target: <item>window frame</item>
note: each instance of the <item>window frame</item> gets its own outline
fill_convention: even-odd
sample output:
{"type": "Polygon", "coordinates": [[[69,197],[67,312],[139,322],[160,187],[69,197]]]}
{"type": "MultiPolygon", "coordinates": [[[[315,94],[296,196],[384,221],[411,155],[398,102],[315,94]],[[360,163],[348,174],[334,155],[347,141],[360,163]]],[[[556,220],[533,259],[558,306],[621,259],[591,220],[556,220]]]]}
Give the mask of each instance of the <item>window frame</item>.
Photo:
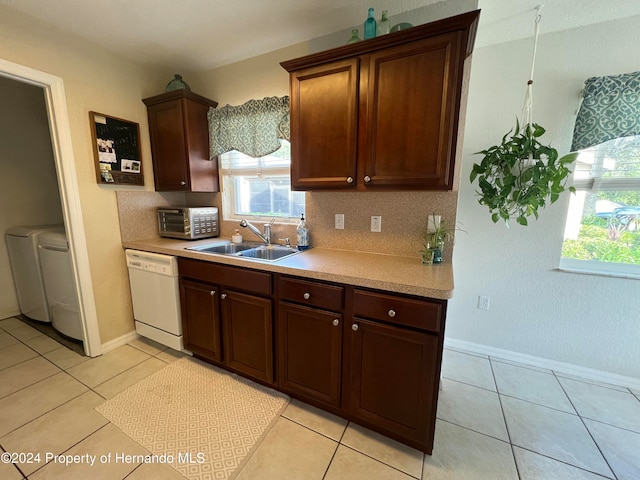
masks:
{"type": "MultiPolygon", "coordinates": [[[[563,257],[561,252],[558,269],[564,271],[575,273],[599,275],[626,278],[640,279],[640,264],[609,262],[597,260],[586,260],[563,257]]],[[[640,177],[607,177],[592,175],[586,178],[575,178],[578,168],[574,172],[573,185],[577,192],[584,192],[588,195],[602,191],[640,191],[640,177]]],[[[594,155],[601,158],[594,159],[595,171],[604,171],[605,154],[603,149],[598,150],[597,145],[594,155]]],[[[566,238],[566,232],[569,222],[569,214],[572,204],[570,200],[567,210],[567,216],[565,220],[565,231],[563,235],[563,249],[566,238]]],[[[577,158],[576,166],[581,158],[577,158]]],[[[580,221],[582,227],[583,215],[580,221]]],[[[593,172],[593,167],[589,172],[593,172]]],[[[640,235],[640,232],[634,233],[640,235]]]]}
{"type": "MultiPolygon", "coordinates": [[[[243,167],[236,166],[225,168],[222,156],[233,152],[229,152],[224,154],[220,155],[219,164],[219,175],[221,188],[223,216],[225,220],[239,221],[244,219],[258,221],[268,221],[275,217],[277,223],[290,224],[296,224],[299,220],[299,216],[296,212],[291,216],[259,215],[242,214],[236,212],[236,183],[233,177],[263,175],[267,178],[278,177],[285,177],[291,180],[290,170],[290,166],[284,166],[270,167],[262,165],[258,159],[258,165],[243,167]]],[[[304,199],[306,205],[306,195],[304,199]]]]}

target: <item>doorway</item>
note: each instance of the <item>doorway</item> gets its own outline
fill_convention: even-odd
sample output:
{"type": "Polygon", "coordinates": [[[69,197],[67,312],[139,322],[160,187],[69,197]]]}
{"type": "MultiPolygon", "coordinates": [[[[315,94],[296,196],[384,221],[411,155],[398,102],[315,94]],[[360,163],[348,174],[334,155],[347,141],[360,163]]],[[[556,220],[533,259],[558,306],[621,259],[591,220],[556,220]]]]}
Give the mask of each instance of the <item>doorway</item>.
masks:
{"type": "Polygon", "coordinates": [[[0,76],[42,88],[44,93],[56,174],[62,210],[62,216],[67,232],[83,328],[84,351],[87,356],[93,357],[102,354],[102,348],[99,332],[91,277],[77,181],[63,82],[61,78],[17,64],[0,59],[0,76]]]}

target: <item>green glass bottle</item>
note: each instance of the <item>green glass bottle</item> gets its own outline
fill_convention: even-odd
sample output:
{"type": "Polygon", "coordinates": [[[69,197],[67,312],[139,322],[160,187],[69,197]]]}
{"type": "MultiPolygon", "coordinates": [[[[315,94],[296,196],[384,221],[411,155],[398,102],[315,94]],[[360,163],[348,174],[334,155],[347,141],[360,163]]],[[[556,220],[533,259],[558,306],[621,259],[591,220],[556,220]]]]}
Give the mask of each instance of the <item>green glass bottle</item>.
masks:
{"type": "Polygon", "coordinates": [[[368,17],[364,23],[364,40],[370,39],[376,37],[377,23],[375,19],[374,8],[368,8],[368,17]]]}
{"type": "Polygon", "coordinates": [[[388,13],[387,9],[382,11],[381,19],[377,26],[377,36],[388,34],[390,30],[390,23],[388,17],[388,13]]]}
{"type": "Polygon", "coordinates": [[[361,40],[359,37],[359,33],[358,29],[353,29],[351,38],[348,40],[347,44],[351,44],[353,43],[360,42],[361,40]]]}

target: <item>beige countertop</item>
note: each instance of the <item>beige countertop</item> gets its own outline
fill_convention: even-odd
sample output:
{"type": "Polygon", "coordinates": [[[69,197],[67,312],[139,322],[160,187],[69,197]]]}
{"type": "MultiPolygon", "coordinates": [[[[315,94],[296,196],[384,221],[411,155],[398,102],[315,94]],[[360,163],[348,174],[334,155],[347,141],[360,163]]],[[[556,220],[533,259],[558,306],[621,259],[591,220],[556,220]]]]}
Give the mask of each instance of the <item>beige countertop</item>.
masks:
{"type": "Polygon", "coordinates": [[[190,258],[255,269],[333,282],[439,299],[450,299],[453,292],[453,270],[451,264],[422,265],[419,258],[324,248],[314,248],[274,262],[255,260],[239,257],[209,254],[185,249],[189,247],[218,243],[228,243],[229,239],[217,238],[194,241],[188,241],[164,238],[149,239],[123,242],[125,248],[190,258]]]}

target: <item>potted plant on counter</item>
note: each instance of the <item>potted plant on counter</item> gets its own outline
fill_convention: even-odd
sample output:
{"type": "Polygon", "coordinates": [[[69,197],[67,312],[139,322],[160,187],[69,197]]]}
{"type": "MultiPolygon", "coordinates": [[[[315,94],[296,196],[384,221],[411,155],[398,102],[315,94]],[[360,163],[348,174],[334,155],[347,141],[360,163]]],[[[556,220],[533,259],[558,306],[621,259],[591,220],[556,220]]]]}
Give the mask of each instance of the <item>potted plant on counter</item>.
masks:
{"type": "Polygon", "coordinates": [[[447,224],[439,215],[432,214],[428,217],[427,228],[423,236],[423,249],[419,252],[421,253],[422,263],[428,265],[442,263],[443,259],[443,251],[445,241],[454,241],[456,228],[447,224]]]}

